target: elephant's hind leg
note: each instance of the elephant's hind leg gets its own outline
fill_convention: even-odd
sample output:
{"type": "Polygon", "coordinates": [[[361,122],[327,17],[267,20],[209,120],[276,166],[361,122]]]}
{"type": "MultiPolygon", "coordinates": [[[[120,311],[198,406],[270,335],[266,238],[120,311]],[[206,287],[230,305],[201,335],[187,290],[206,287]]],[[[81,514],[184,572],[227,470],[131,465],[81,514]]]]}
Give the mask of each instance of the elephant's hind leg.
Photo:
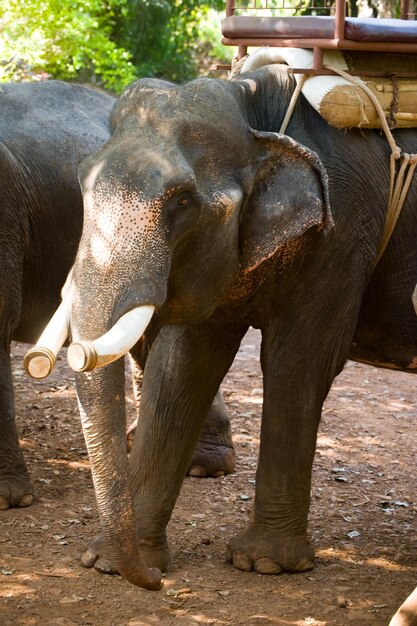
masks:
{"type": "Polygon", "coordinates": [[[21,449],[19,445],[19,439],[15,422],[14,400],[9,351],[3,345],[0,349],[0,511],[12,507],[22,507],[30,505],[33,500],[33,492],[32,487],[21,449]]]}
{"type": "MultiPolygon", "coordinates": [[[[8,239],[0,238],[0,509],[5,509],[30,505],[33,500],[33,490],[20,446],[15,420],[15,407],[10,359],[10,345],[20,317],[22,294],[21,296],[23,251],[20,245],[18,228],[14,229],[11,220],[5,224],[5,230],[8,234],[8,239]]],[[[4,214],[7,207],[3,206],[4,214]]]]}
{"type": "Polygon", "coordinates": [[[194,451],[188,474],[195,477],[220,476],[234,472],[236,462],[236,453],[233,445],[230,421],[224,401],[222,392],[219,390],[210,408],[197,445],[194,451]]]}
{"type": "MultiPolygon", "coordinates": [[[[221,390],[219,390],[210,408],[188,470],[188,475],[195,477],[216,477],[232,473],[236,464],[236,455],[232,439],[230,420],[221,390]]],[[[131,353],[131,363],[133,378],[133,389],[137,407],[137,411],[139,416],[142,376],[142,368],[143,358],[138,350],[131,353]]],[[[128,453],[131,450],[137,426],[137,420],[127,430],[127,443],[128,453]]]]}

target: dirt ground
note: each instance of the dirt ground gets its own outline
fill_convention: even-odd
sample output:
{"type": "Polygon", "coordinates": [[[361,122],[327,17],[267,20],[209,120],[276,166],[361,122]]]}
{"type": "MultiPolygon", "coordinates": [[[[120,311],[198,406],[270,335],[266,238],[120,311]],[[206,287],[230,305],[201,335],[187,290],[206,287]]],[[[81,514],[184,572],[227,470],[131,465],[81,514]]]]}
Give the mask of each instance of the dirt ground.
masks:
{"type": "MultiPolygon", "coordinates": [[[[324,408],[314,469],[310,531],[317,548],[317,567],[309,573],[271,577],[237,571],[225,562],[225,543],[244,526],[253,501],[262,398],[262,381],[259,366],[259,333],[250,330],[224,384],[225,397],[232,417],[238,464],[235,475],[212,479],[187,478],[170,524],[171,567],[161,592],[149,592],[134,587],[117,577],[103,575],[80,566],[79,556],[99,528],[88,464],[78,414],[72,377],[63,354],[52,377],[43,382],[28,381],[21,368],[26,346],[14,345],[13,356],[19,433],[35,488],[35,502],[30,508],[0,512],[0,624],[7,626],[122,626],[261,625],[334,626],[386,625],[396,608],[417,583],[417,492],[416,379],[411,375],[372,368],[350,362],[336,380],[324,408]]],[[[133,418],[133,399],[129,395],[129,415],[133,418]]]]}

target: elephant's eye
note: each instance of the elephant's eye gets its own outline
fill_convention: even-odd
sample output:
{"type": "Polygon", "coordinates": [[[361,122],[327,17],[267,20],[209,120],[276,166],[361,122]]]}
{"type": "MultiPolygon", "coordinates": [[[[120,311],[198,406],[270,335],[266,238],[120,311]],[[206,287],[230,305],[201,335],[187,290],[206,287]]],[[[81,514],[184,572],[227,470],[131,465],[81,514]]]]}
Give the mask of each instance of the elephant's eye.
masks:
{"type": "Polygon", "coordinates": [[[195,201],[194,197],[193,196],[190,192],[184,192],[178,197],[177,202],[177,206],[182,208],[186,208],[192,206],[195,201]]]}
{"type": "Polygon", "coordinates": [[[173,236],[181,236],[191,228],[195,223],[199,216],[202,203],[199,193],[194,189],[188,189],[183,187],[167,202],[165,214],[167,226],[173,236]]]}

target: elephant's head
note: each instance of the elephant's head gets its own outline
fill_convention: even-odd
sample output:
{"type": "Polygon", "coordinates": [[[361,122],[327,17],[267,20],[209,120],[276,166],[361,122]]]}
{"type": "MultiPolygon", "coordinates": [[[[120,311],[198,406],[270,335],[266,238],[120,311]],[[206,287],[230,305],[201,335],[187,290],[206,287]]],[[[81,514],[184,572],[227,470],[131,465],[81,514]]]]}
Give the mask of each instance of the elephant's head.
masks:
{"type": "Polygon", "coordinates": [[[194,324],[208,317],[226,296],[241,273],[251,271],[274,254],[280,246],[312,227],[328,226],[331,220],[327,200],[327,181],[323,166],[316,155],[287,136],[256,131],[248,126],[240,84],[202,79],[181,87],[160,81],[142,80],[132,85],[120,99],[113,113],[113,135],[107,145],[82,163],[79,174],[84,199],[85,217],[83,234],[74,270],[74,335],[85,343],[70,348],[70,364],[80,371],[106,364],[128,350],[143,332],[155,307],[162,322],[194,324]],[[121,322],[112,334],[91,345],[101,327],[106,332],[122,317],[121,322]],[[139,323],[140,314],[132,315],[132,325],[125,314],[145,304],[144,321],[139,323]],[[88,331],[83,331],[89,316],[88,331]]]}
{"type": "Polygon", "coordinates": [[[69,362],[76,371],[95,370],[77,376],[78,394],[103,531],[113,560],[122,574],[136,584],[152,586],[152,578],[138,561],[133,518],[130,505],[123,423],[123,366],[117,359],[138,341],[155,309],[160,323],[195,324],[210,316],[243,273],[250,273],[286,243],[313,227],[320,229],[331,224],[327,195],[327,177],[317,155],[285,135],[255,131],[248,124],[249,91],[246,84],[201,79],[180,87],[156,80],[140,80],[126,90],[113,111],[113,132],[109,143],[82,163],[79,173],[85,206],[84,229],[74,268],[71,289],[71,327],[74,344],[69,349],[69,362]]]}

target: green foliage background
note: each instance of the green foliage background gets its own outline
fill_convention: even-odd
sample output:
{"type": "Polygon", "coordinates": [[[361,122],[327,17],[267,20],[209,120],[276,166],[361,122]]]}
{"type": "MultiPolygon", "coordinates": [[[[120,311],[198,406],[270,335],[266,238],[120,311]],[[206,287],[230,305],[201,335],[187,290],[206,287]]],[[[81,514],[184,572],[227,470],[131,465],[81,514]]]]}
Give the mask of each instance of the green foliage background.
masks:
{"type": "MultiPolygon", "coordinates": [[[[235,50],[220,45],[220,13],[225,7],[226,0],[0,0],[0,81],[37,79],[48,76],[60,79],[94,83],[119,94],[127,84],[142,76],[154,76],[181,82],[192,78],[210,64],[210,59],[230,60],[235,50]]],[[[311,0],[287,0],[286,4],[293,5],[295,13],[303,13],[311,11],[311,0]]],[[[387,14],[398,17],[400,0],[385,0],[387,14]]],[[[380,15],[376,0],[368,0],[367,5],[374,15],[380,15]]],[[[357,15],[357,0],[349,0],[350,14],[357,15]]],[[[315,6],[329,6],[329,0],[316,0],[315,6]]],[[[269,0],[268,7],[281,6],[279,0],[269,0]]],[[[253,0],[239,0],[240,5],[253,4],[253,0]]],[[[314,13],[320,13],[320,9],[315,8],[314,13]]],[[[263,5],[260,0],[256,6],[263,5]]]]}
{"type": "Polygon", "coordinates": [[[220,17],[217,12],[225,8],[223,0],[209,0],[205,2],[194,0],[27,0],[0,0],[0,80],[24,80],[41,77],[46,74],[58,79],[92,82],[118,93],[129,83],[142,76],[156,76],[176,81],[188,80],[197,74],[202,53],[229,59],[233,51],[220,46],[220,17]]]}

